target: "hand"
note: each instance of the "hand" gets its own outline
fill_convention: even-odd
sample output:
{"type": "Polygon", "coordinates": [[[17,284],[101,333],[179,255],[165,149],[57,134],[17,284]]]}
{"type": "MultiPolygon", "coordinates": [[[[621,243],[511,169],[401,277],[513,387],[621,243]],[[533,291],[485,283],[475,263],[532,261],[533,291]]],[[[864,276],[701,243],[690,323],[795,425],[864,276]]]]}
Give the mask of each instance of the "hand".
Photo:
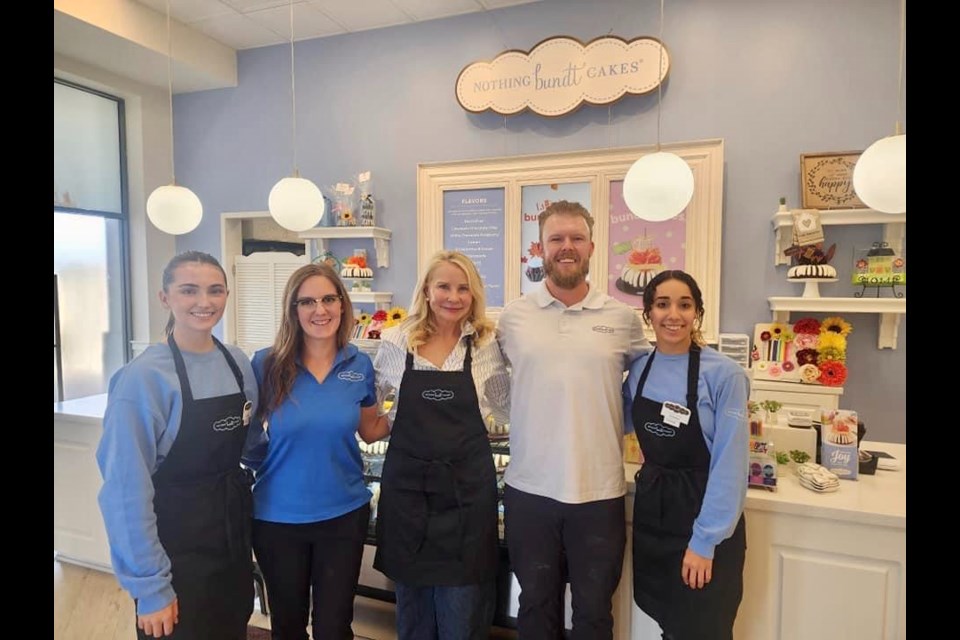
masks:
{"type": "Polygon", "coordinates": [[[684,584],[693,589],[701,589],[712,580],[712,559],[705,558],[694,552],[689,547],[686,551],[682,562],[681,575],[684,584]]]}
{"type": "Polygon", "coordinates": [[[138,616],[137,623],[138,628],[144,631],[145,636],[158,638],[172,635],[174,627],[179,621],[179,615],[178,600],[176,597],[168,606],[158,611],[148,614],[138,616]]]}

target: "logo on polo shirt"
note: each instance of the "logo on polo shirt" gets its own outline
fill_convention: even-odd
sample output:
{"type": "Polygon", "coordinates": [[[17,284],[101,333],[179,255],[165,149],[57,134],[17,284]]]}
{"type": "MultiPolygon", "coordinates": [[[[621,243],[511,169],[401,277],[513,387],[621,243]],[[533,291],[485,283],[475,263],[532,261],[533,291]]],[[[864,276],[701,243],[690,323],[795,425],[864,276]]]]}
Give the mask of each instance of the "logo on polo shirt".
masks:
{"type": "Polygon", "coordinates": [[[612,334],[616,332],[613,327],[602,325],[596,325],[591,328],[595,332],[607,334],[612,334]]]}
{"type": "Polygon", "coordinates": [[[658,423],[646,422],[643,428],[650,433],[658,437],[669,438],[676,436],[676,430],[668,426],[658,423]]]}
{"type": "Polygon", "coordinates": [[[449,390],[441,389],[429,389],[423,391],[421,395],[423,399],[436,402],[450,400],[454,398],[454,392],[449,390]]]}
{"type": "Polygon", "coordinates": [[[360,382],[365,380],[365,375],[359,372],[347,370],[348,371],[342,371],[337,374],[337,378],[344,381],[351,382],[360,382]]]}
{"type": "Polygon", "coordinates": [[[232,416],[215,421],[213,425],[213,430],[218,432],[227,431],[231,431],[241,426],[242,422],[241,417],[237,416],[232,416]]]}

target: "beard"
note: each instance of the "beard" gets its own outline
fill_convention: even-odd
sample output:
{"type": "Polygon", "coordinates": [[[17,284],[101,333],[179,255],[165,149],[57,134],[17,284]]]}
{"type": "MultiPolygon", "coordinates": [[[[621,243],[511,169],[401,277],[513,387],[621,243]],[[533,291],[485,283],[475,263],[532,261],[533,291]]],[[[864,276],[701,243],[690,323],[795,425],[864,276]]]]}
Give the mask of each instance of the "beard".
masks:
{"type": "Polygon", "coordinates": [[[589,259],[584,260],[579,254],[573,251],[561,252],[552,257],[549,257],[544,260],[544,269],[546,274],[554,285],[563,289],[572,289],[578,286],[584,282],[589,272],[589,259]],[[573,257],[579,261],[575,266],[578,267],[573,271],[562,271],[558,264],[558,261],[568,257],[573,257]]]}

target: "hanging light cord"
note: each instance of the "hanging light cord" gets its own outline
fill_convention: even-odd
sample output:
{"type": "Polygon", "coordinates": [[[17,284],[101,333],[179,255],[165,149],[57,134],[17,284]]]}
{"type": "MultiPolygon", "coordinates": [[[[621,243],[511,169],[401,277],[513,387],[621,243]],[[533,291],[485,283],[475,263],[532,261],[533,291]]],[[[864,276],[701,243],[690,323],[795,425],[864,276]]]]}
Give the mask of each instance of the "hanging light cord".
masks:
{"type": "Polygon", "coordinates": [[[290,28],[290,47],[291,69],[291,86],[292,108],[292,131],[293,163],[293,173],[294,177],[299,177],[297,153],[297,135],[296,128],[297,124],[296,111],[295,70],[293,20],[293,0],[290,0],[289,8],[290,28]]]}
{"type": "Polygon", "coordinates": [[[897,135],[901,135],[901,124],[903,121],[903,84],[905,41],[905,4],[906,0],[902,0],[901,7],[900,41],[899,58],[898,91],[898,117],[895,130],[897,135]]]}
{"type": "Polygon", "coordinates": [[[167,72],[168,80],[168,104],[170,116],[170,138],[171,160],[171,184],[176,185],[175,175],[174,142],[173,116],[172,95],[172,45],[171,30],[170,7],[170,0],[166,1],[166,22],[167,34],[168,56],[167,72]]]}
{"type": "Polygon", "coordinates": [[[661,118],[662,96],[662,88],[663,78],[659,77],[660,73],[662,72],[663,54],[664,47],[663,42],[664,6],[664,0],[660,0],[660,15],[659,38],[658,86],[657,133],[656,151],[660,153],[661,147],[661,118]]]}

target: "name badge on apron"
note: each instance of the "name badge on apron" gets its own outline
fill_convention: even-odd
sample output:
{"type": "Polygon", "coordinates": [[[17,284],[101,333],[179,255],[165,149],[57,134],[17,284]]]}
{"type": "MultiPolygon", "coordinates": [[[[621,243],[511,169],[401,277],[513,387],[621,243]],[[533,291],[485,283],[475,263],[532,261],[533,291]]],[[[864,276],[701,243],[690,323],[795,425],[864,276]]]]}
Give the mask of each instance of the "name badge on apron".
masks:
{"type": "Polygon", "coordinates": [[[687,424],[690,419],[691,413],[689,409],[683,406],[673,402],[664,402],[661,415],[665,424],[676,427],[687,424]]]}

